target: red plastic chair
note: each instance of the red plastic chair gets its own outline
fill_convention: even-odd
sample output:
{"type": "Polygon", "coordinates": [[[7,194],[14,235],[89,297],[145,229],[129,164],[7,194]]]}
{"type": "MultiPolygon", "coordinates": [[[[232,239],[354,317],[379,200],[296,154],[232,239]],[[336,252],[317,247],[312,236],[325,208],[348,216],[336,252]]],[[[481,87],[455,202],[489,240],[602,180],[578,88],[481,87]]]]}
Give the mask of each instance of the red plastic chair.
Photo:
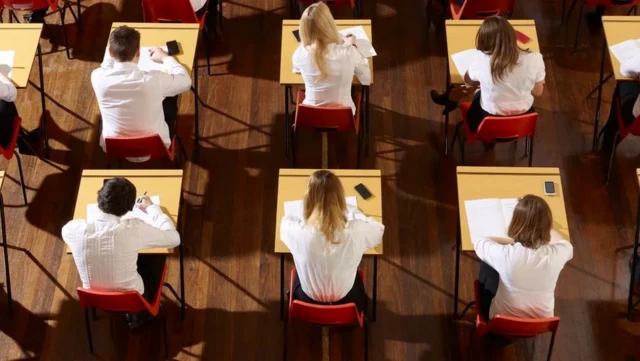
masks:
{"type": "MultiPolygon", "coordinates": [[[[353,12],[353,18],[356,19],[362,16],[361,11],[361,2],[364,0],[321,0],[319,1],[324,1],[327,5],[331,6],[335,5],[336,6],[350,5],[353,12]]],[[[290,0],[291,9],[294,9],[294,13],[296,18],[300,18],[301,14],[299,13],[298,2],[309,4],[315,3],[319,0],[290,0]]]]}
{"type": "Polygon", "coordinates": [[[90,308],[102,310],[109,313],[137,313],[147,311],[154,316],[160,313],[162,320],[163,337],[165,353],[165,359],[168,359],[168,340],[166,326],[166,319],[161,302],[162,291],[163,285],[168,287],[174,296],[179,299],[175,291],[170,284],[164,282],[166,274],[167,266],[165,263],[160,280],[160,285],[151,305],[138,291],[103,291],[87,289],[80,287],[76,288],[83,309],[85,314],[85,322],[88,341],[91,354],[94,354],[94,349],[90,325],[89,310],[90,308]]]}
{"type": "MultiPolygon", "coordinates": [[[[619,97],[616,97],[615,104],[617,108],[618,124],[618,130],[615,135],[611,151],[609,163],[607,168],[605,184],[609,183],[613,161],[617,147],[617,143],[629,135],[640,136],[640,117],[636,117],[636,118],[630,126],[625,125],[622,115],[622,111],[619,97]]],[[[604,128],[602,129],[598,137],[599,139],[605,129],[604,128]]]]}
{"type": "Polygon", "coordinates": [[[461,7],[456,0],[449,0],[449,5],[453,20],[470,19],[485,19],[494,16],[501,16],[506,14],[509,18],[513,12],[515,0],[466,0],[461,7]]]}
{"type": "Polygon", "coordinates": [[[471,332],[470,337],[468,355],[468,359],[471,360],[471,349],[474,331],[481,337],[490,333],[513,339],[531,338],[548,332],[552,333],[548,354],[547,361],[551,360],[556,333],[560,322],[560,317],[539,318],[535,319],[511,317],[512,316],[497,315],[487,322],[477,307],[480,303],[479,288],[479,282],[476,280],[474,284],[474,292],[475,302],[471,302],[463,311],[461,318],[472,305],[476,304],[476,321],[471,332]]]}
{"type": "MultiPolygon", "coordinates": [[[[210,41],[206,26],[206,20],[207,12],[199,19],[196,15],[194,10],[189,0],[142,0],[143,16],[144,22],[157,23],[199,23],[200,33],[204,35],[205,41],[205,52],[207,60],[207,67],[208,75],[211,76],[210,59],[210,41]]],[[[206,10],[209,1],[219,1],[217,0],[207,0],[204,6],[206,10]]],[[[222,9],[220,4],[220,15],[222,9]]],[[[197,64],[197,59],[195,63],[197,64]]]]}
{"type": "Polygon", "coordinates": [[[459,108],[462,114],[462,121],[457,124],[452,145],[452,149],[455,143],[456,138],[460,137],[461,162],[464,164],[464,157],[465,143],[459,131],[461,124],[463,127],[467,144],[471,145],[477,140],[487,143],[494,143],[516,141],[522,138],[526,138],[525,155],[529,157],[529,166],[532,166],[533,146],[538,115],[537,113],[533,113],[515,116],[503,116],[485,117],[475,133],[472,132],[467,122],[467,114],[471,104],[470,102],[459,103],[459,108]]]}
{"type": "Polygon", "coordinates": [[[171,146],[167,149],[159,134],[151,134],[153,135],[134,137],[106,137],[105,142],[107,165],[108,167],[112,160],[123,160],[127,158],[142,158],[149,157],[149,160],[164,159],[168,158],[176,163],[176,167],[180,168],[180,153],[187,158],[182,142],[178,136],[174,136],[172,142],[171,146]],[[175,150],[179,147],[181,152],[175,150]]]}
{"type": "MultiPolygon", "coordinates": [[[[9,13],[10,21],[13,22],[14,20],[18,23],[20,22],[14,11],[28,11],[28,12],[52,8],[52,12],[59,11],[61,24],[65,24],[65,17],[67,9],[70,10],[79,29],[80,29],[79,18],[80,14],[76,15],[71,6],[70,1],[64,0],[63,7],[58,11],[58,0],[2,0],[2,8],[0,11],[0,16],[4,8],[9,9],[9,13]]],[[[68,38],[65,26],[61,26],[65,43],[66,53],[68,59],[71,59],[68,42],[68,38]]]]}
{"type": "MultiPolygon", "coordinates": [[[[15,154],[17,160],[20,178],[20,182],[22,190],[24,202],[27,204],[27,198],[25,185],[22,168],[21,161],[19,154],[16,150],[17,143],[22,129],[21,126],[22,120],[20,117],[16,117],[14,123],[12,131],[12,136],[10,141],[8,147],[3,149],[0,145],[0,154],[9,161],[15,154]]],[[[36,154],[34,150],[31,151],[36,154]]]]}
{"type": "Polygon", "coordinates": [[[328,133],[334,133],[354,130],[358,137],[357,161],[359,169],[361,146],[360,119],[361,98],[361,93],[356,92],[354,101],[356,105],[356,113],[354,117],[352,108],[348,106],[335,106],[331,107],[304,105],[305,92],[301,89],[297,95],[296,110],[294,116],[293,132],[289,132],[291,138],[289,143],[292,148],[293,160],[294,168],[296,161],[296,154],[295,135],[298,129],[298,126],[314,130],[322,133],[322,167],[327,169],[328,157],[327,159],[328,138],[327,140],[328,133]]]}
{"type": "MultiPolygon", "coordinates": [[[[581,0],[582,2],[579,15],[579,21],[577,26],[576,33],[574,41],[574,53],[577,48],[578,39],[581,27],[583,13],[585,6],[602,6],[608,9],[621,8],[629,8],[628,15],[633,11],[634,15],[638,14],[637,13],[637,5],[640,4],[640,0],[581,0]]],[[[565,18],[565,4],[566,0],[563,0],[562,7],[562,14],[563,16],[562,21],[563,25],[566,19],[567,21],[570,15],[578,1],[579,0],[574,0],[571,5],[570,9],[565,18]]]]}
{"type": "MultiPolygon", "coordinates": [[[[288,322],[296,320],[316,326],[325,328],[349,326],[354,325],[364,328],[365,335],[364,339],[365,355],[365,360],[368,360],[368,337],[367,326],[364,312],[359,312],[355,303],[351,303],[338,305],[321,305],[308,303],[293,299],[293,291],[294,281],[297,273],[294,267],[291,272],[290,280],[289,301],[288,317],[284,324],[284,336],[283,359],[286,360],[288,322]]],[[[364,284],[365,280],[364,273],[360,270],[357,271],[364,284]]]]}

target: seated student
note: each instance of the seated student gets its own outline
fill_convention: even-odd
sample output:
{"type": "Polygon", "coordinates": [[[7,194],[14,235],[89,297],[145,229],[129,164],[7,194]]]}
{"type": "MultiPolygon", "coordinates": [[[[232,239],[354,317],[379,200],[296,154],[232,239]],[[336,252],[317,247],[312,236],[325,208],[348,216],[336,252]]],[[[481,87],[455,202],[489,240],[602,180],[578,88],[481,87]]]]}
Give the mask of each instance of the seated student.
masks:
{"type": "Polygon", "coordinates": [[[352,81],[354,72],[362,85],[370,85],[371,78],[368,60],[362,56],[355,46],[355,37],[351,35],[343,39],[338,30],[329,9],[325,3],[319,2],[309,6],[304,12],[301,19],[299,32],[301,40],[301,44],[293,55],[293,71],[301,73],[305,84],[305,95],[304,104],[319,106],[350,106],[355,114],[356,107],[351,96],[352,81]]]}
{"type": "MultiPolygon", "coordinates": [[[[100,212],[95,220],[72,220],[62,228],[62,238],[71,249],[84,289],[115,291],[133,290],[140,293],[148,302],[152,301],[160,285],[161,274],[166,260],[165,255],[139,255],[139,250],[164,247],[169,248],[179,246],[180,238],[171,219],[163,213],[159,205],[154,205],[146,195],[136,203],[136,187],[126,178],[114,178],[106,181],[98,193],[98,207],[100,212]],[[136,218],[121,218],[135,207],[149,215],[153,225],[136,218]]],[[[140,321],[139,317],[128,315],[129,326],[134,326],[140,321]]]]}
{"type": "Polygon", "coordinates": [[[476,41],[477,53],[464,77],[465,84],[480,87],[474,96],[467,117],[467,122],[474,133],[484,118],[488,116],[511,116],[534,112],[533,104],[534,96],[540,96],[543,92],[545,73],[545,66],[541,53],[521,49],[517,44],[516,32],[510,23],[502,17],[491,17],[483,21],[477,34],[476,41]]]}
{"type": "Polygon", "coordinates": [[[18,115],[17,109],[14,103],[17,96],[17,90],[14,84],[4,74],[0,73],[0,147],[6,149],[11,141],[15,119],[18,115]]]}
{"type": "Polygon", "coordinates": [[[321,170],[311,174],[304,200],[303,219],[292,216],[283,217],[281,225],[281,239],[292,253],[297,271],[297,277],[294,281],[293,298],[305,302],[319,304],[336,304],[355,303],[360,311],[364,311],[366,304],[366,295],[363,282],[357,274],[357,269],[365,251],[375,247],[381,243],[385,227],[378,222],[365,216],[355,207],[347,207],[343,187],[338,177],[329,171],[321,170]]]}
{"type": "Polygon", "coordinates": [[[573,258],[573,246],[552,228],[552,214],[548,205],[542,198],[532,195],[527,195],[520,200],[515,208],[508,230],[508,238],[492,237],[472,240],[476,254],[482,260],[479,277],[480,285],[480,310],[487,321],[498,314],[509,316],[527,318],[539,318],[554,317],[554,291],[558,277],[565,264],[573,258]]]}
{"type": "Polygon", "coordinates": [[[167,148],[171,145],[177,113],[177,96],[191,88],[191,79],[185,68],[160,48],[152,48],[150,56],[153,61],[164,64],[167,72],[153,71],[141,71],[138,67],[140,52],[140,33],[134,29],[126,26],[120,26],[111,33],[109,40],[109,48],[101,67],[92,72],[91,80],[98,102],[102,117],[101,147],[105,150],[104,138],[114,136],[139,136],[159,134],[167,148]]]}

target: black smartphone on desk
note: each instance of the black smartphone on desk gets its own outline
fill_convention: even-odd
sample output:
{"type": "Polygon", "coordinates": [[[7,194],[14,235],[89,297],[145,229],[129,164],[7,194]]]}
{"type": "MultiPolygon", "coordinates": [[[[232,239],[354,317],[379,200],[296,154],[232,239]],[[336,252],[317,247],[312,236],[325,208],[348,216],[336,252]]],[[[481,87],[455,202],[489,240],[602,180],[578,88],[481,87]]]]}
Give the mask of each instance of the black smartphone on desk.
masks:
{"type": "Polygon", "coordinates": [[[298,43],[299,42],[301,41],[299,33],[299,30],[295,30],[292,32],[298,43]]]}
{"type": "Polygon", "coordinates": [[[175,40],[171,40],[173,41],[168,41],[166,44],[168,52],[168,54],[172,56],[180,53],[178,42],[175,40]]]}
{"type": "Polygon", "coordinates": [[[373,196],[369,190],[364,186],[365,185],[361,183],[357,185],[356,184],[355,189],[360,196],[362,196],[362,198],[366,200],[372,197],[373,196]]]}

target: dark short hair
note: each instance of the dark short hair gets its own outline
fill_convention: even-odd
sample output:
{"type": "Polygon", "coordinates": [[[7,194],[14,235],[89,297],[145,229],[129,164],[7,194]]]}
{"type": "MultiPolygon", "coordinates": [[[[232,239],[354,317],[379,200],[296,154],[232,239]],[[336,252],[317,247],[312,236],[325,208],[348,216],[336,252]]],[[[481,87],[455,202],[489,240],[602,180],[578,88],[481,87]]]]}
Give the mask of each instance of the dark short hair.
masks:
{"type": "Polygon", "coordinates": [[[102,212],[114,215],[120,217],[124,216],[128,212],[132,210],[135,204],[136,198],[136,188],[128,179],[119,177],[105,181],[104,185],[98,192],[98,207],[102,212]]]}
{"type": "Polygon", "coordinates": [[[140,47],[140,33],[136,30],[127,26],[121,26],[112,31],[109,38],[109,46],[112,57],[121,62],[126,62],[134,59],[140,47]]]}

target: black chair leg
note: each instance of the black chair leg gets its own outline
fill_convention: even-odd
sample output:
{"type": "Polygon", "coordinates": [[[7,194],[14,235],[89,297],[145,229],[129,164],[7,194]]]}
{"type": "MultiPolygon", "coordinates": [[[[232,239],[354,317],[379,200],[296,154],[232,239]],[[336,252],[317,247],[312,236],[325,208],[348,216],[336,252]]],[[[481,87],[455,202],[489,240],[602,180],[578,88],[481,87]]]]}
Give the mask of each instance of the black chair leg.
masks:
{"type": "Polygon", "coordinates": [[[615,155],[615,151],[616,151],[619,134],[619,132],[616,132],[613,142],[609,163],[606,176],[605,185],[608,185],[610,179],[611,171],[612,166],[615,155]]]}
{"type": "Polygon", "coordinates": [[[368,324],[366,320],[364,322],[364,360],[367,361],[368,361],[368,349],[369,343],[368,328],[368,324]]]}
{"type": "Polygon", "coordinates": [[[574,50],[573,48],[574,54],[577,48],[578,40],[581,26],[584,8],[586,4],[586,2],[584,2],[581,6],[579,15],[578,24],[574,41],[574,50]]]}
{"type": "MultiPolygon", "coordinates": [[[[291,148],[292,160],[292,164],[293,168],[297,168],[297,155],[296,150],[297,146],[296,142],[297,138],[297,130],[293,128],[289,130],[290,141],[289,142],[291,148]]],[[[293,116],[294,118],[295,116],[295,112],[293,116]]]]}
{"type": "Polygon", "coordinates": [[[532,165],[534,141],[532,137],[529,142],[529,167],[533,166],[532,165]]]}
{"type": "Polygon", "coordinates": [[[201,31],[201,32],[204,36],[205,46],[205,52],[207,63],[207,72],[210,77],[212,75],[211,71],[210,56],[210,39],[207,33],[206,29],[201,31]]]}
{"type": "Polygon", "coordinates": [[[92,307],[91,308],[92,318],[95,322],[98,318],[97,316],[97,312],[96,308],[92,307]]]}
{"type": "Polygon", "coordinates": [[[180,297],[175,290],[172,285],[166,282],[163,285],[163,286],[168,288],[175,298],[180,302],[182,302],[181,298],[180,297]]]}
{"type": "Polygon", "coordinates": [[[551,360],[554,344],[556,332],[552,332],[551,340],[550,342],[548,354],[547,361],[549,361],[551,360]]]}
{"type": "Polygon", "coordinates": [[[14,154],[17,160],[20,178],[21,185],[25,206],[28,202],[27,200],[26,189],[23,174],[22,166],[21,163],[21,159],[18,153],[19,152],[14,151],[14,154]]]}
{"type": "Polygon", "coordinates": [[[285,316],[283,324],[283,361],[286,361],[287,359],[287,332],[288,324],[288,320],[285,316]]]}
{"type": "MultiPolygon", "coordinates": [[[[461,137],[459,133],[459,128],[461,127],[462,123],[463,122],[458,122],[454,131],[454,136],[452,140],[451,146],[451,150],[452,152],[456,141],[460,137],[461,137]]],[[[461,138],[460,141],[462,141],[461,138]]]]}
{"type": "Polygon", "coordinates": [[[63,34],[65,45],[66,54],[69,60],[71,59],[69,48],[68,40],[68,36],[66,31],[65,20],[66,6],[63,6],[59,11],[61,23],[61,26],[63,34]]]}
{"type": "Polygon", "coordinates": [[[85,317],[85,323],[87,336],[89,344],[90,353],[94,355],[94,351],[92,337],[90,324],[89,311],[89,307],[88,307],[84,309],[85,317]]]}
{"type": "Polygon", "coordinates": [[[562,18],[561,19],[561,25],[564,25],[565,20],[565,16],[566,0],[563,0],[562,3],[562,10],[561,14],[562,18]]]}
{"type": "Polygon", "coordinates": [[[473,342],[473,337],[476,330],[475,324],[474,324],[470,332],[468,348],[467,355],[467,361],[470,361],[471,359],[471,354],[473,342]]]}
{"type": "Polygon", "coordinates": [[[2,246],[4,253],[5,277],[8,309],[9,313],[9,317],[13,316],[12,310],[13,310],[12,292],[11,287],[10,268],[8,254],[8,250],[6,228],[6,223],[4,211],[4,200],[2,194],[0,194],[0,218],[2,234],[2,246]]]}
{"type": "Polygon", "coordinates": [[[167,334],[166,317],[164,311],[163,305],[161,304],[160,303],[159,312],[161,316],[163,336],[164,349],[165,353],[165,360],[169,359],[168,338],[167,334]]]}
{"type": "Polygon", "coordinates": [[[563,11],[563,19],[568,19],[570,16],[575,7],[576,3],[577,5],[578,0],[573,0],[572,4],[571,5],[567,14],[565,18],[564,13],[563,11]]]}

